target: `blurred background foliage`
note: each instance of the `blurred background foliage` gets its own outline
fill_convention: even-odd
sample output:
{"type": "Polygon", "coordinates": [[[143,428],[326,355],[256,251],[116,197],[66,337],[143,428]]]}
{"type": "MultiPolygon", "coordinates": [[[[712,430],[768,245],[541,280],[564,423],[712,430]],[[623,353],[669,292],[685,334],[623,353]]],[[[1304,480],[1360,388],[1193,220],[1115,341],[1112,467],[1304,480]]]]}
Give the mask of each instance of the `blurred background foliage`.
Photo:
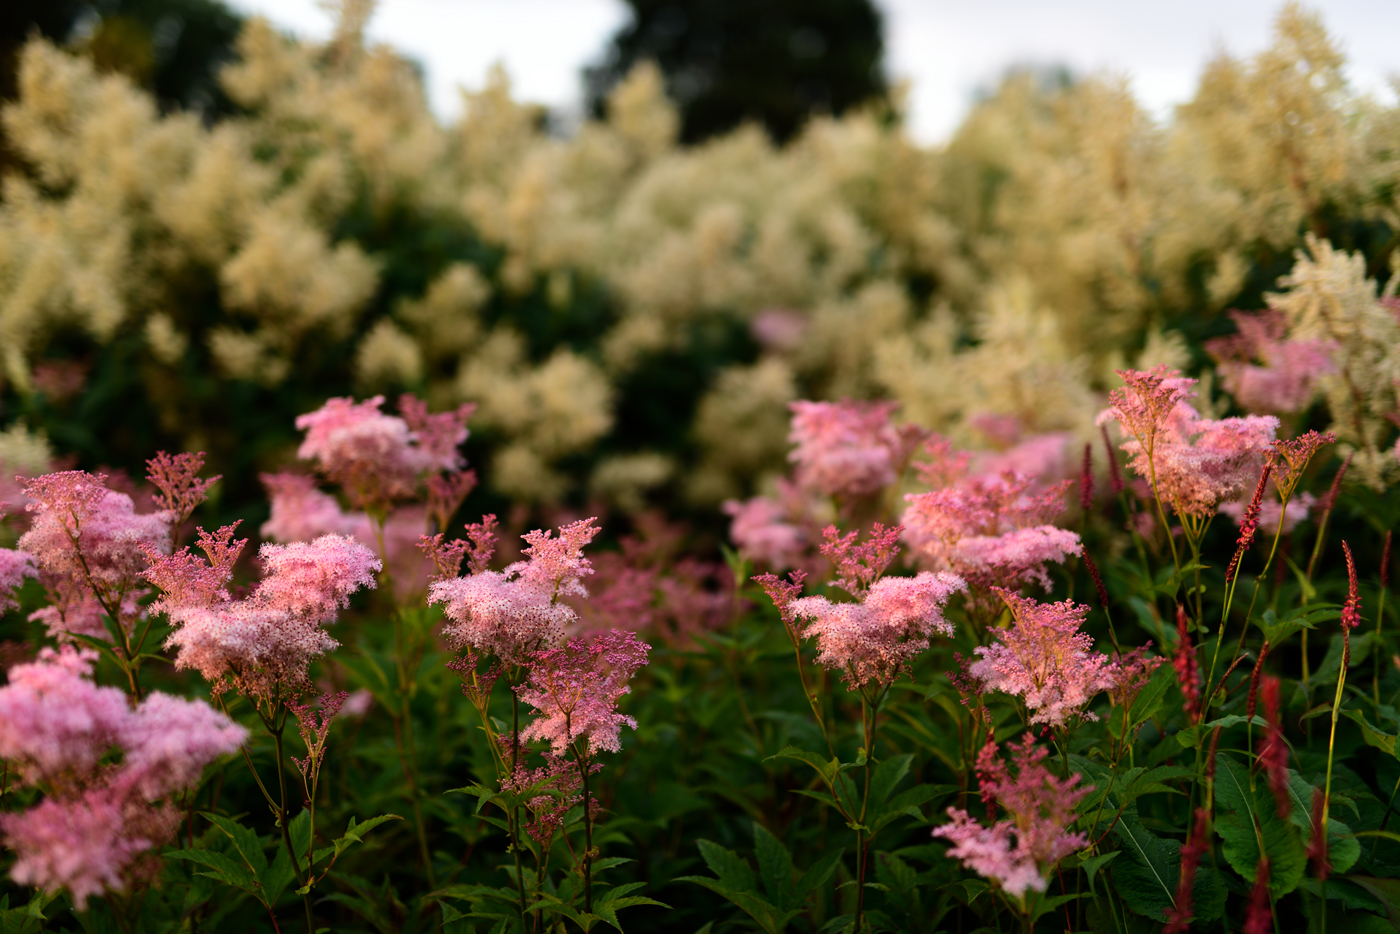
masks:
{"type": "Polygon", "coordinates": [[[212,0],[116,0],[5,7],[4,189],[0,207],[0,422],[38,432],[82,466],[136,469],[155,448],[206,450],[224,481],[221,510],[255,519],[265,507],[254,474],[291,460],[294,417],[333,395],[418,391],[438,406],[479,402],[468,452],[485,479],[467,511],[581,508],[634,512],[652,507],[715,526],[720,501],[760,490],[784,469],[786,403],[797,398],[890,397],[912,421],[976,442],[985,416],[1012,417],[1020,432],[1088,433],[1114,366],[1162,363],[1195,368],[1203,339],[1232,330],[1223,310],[1262,307],[1310,233],[1364,257],[1366,275],[1386,279],[1395,254],[1399,111],[1348,91],[1341,55],[1315,14],[1285,6],[1271,46],[1249,61],[1222,55],[1204,69],[1196,95],[1163,124],[1144,113],[1119,77],[1014,70],[978,104],[946,146],[919,146],[901,129],[900,94],[882,79],[880,21],[869,0],[757,5],[643,2],[586,79],[596,115],[565,134],[543,109],[516,100],[502,71],[465,93],[463,117],[445,127],[429,113],[416,64],[362,39],[368,0],[335,3],[336,34],[323,46],[293,41],[259,18],[243,21],[212,0]]]}

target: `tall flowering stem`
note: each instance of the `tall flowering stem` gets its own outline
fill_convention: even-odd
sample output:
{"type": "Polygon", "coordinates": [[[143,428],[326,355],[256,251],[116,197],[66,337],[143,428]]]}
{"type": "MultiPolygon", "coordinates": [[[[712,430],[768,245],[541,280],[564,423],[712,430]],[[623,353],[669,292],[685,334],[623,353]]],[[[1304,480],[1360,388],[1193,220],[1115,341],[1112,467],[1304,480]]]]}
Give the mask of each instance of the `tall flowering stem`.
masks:
{"type": "Polygon", "coordinates": [[[1380,660],[1384,654],[1381,635],[1389,582],[1389,575],[1392,558],[1393,531],[1388,529],[1384,538],[1379,576],[1379,591],[1375,637],[1375,645],[1373,649],[1373,700],[1379,705],[1379,682],[1380,660]]]}
{"type": "MultiPolygon", "coordinates": [[[[865,821],[868,817],[879,710],[892,684],[928,646],[932,634],[952,635],[952,626],[943,618],[942,608],[952,594],[965,588],[964,580],[948,572],[922,572],[911,578],[882,576],[900,551],[897,543],[904,529],[875,524],[863,545],[855,532],[843,536],[833,527],[826,529],[822,553],[834,564],[837,576],[831,583],[857,599],[851,602],[834,602],[822,596],[800,597],[802,577],[785,582],[768,575],[759,579],[779,609],[796,650],[800,673],[802,663],[799,638],[817,640],[817,664],[841,674],[848,689],[859,692],[862,705],[861,737],[863,742],[857,764],[863,768],[864,787],[858,807],[851,799],[845,777],[838,778],[840,789],[822,773],[838,809],[857,832],[857,895],[855,931],[862,929],[869,844],[865,821]]],[[[809,693],[809,702],[820,723],[822,718],[814,695],[809,693]]],[[[831,741],[827,735],[828,750],[836,759],[831,741]]]]}
{"type": "Polygon", "coordinates": [[[1342,541],[1348,576],[1348,594],[1340,619],[1344,646],[1331,715],[1325,787],[1321,807],[1320,829],[1321,839],[1325,843],[1330,810],[1330,797],[1336,729],[1350,658],[1350,633],[1362,623],[1358,577],[1353,555],[1348,543],[1342,541]]]}
{"type": "Polygon", "coordinates": [[[590,639],[573,638],[563,646],[533,653],[528,680],[516,689],[521,699],[535,710],[536,716],[521,734],[522,741],[539,740],[547,742],[554,757],[571,753],[581,779],[585,848],[580,861],[585,890],[585,911],[592,912],[592,884],[594,803],[590,793],[589,776],[594,770],[595,758],[602,751],[620,752],[620,733],[622,726],[637,727],[634,718],[617,712],[618,701],[630,691],[629,680],[646,664],[650,647],[633,633],[614,630],[590,639]]]}

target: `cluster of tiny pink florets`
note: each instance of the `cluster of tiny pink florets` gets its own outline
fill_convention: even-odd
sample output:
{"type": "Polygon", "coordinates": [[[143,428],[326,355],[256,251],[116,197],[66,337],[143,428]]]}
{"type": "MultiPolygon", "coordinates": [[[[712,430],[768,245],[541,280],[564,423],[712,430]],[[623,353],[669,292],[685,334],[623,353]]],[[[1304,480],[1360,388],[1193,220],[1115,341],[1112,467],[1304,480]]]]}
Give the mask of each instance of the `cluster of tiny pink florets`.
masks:
{"type": "Polygon", "coordinates": [[[1159,367],[1151,371],[1117,371],[1126,385],[1109,393],[1112,405],[1098,416],[1100,423],[1115,419],[1129,437],[1122,445],[1135,472],[1155,485],[1155,494],[1182,516],[1207,517],[1214,514],[1219,506],[1251,490],[1275,439],[1279,423],[1274,416],[1249,416],[1240,418],[1204,419],[1187,401],[1194,396],[1194,380],[1182,378],[1177,371],[1159,367]]]}
{"type": "Polygon", "coordinates": [[[24,782],[44,788],[49,797],[30,811],[0,816],[0,830],[18,858],[10,873],[17,882],[51,890],[66,888],[80,909],[92,895],[122,887],[140,856],[160,846],[173,831],[178,815],[167,807],[150,804],[195,783],[206,764],[238,748],[247,731],[204,703],[155,692],[133,708],[121,690],[95,685],[90,677],[96,653],[64,646],[57,651],[44,648],[37,661],[10,668],[8,685],[0,689],[0,757],[16,765],[24,782]],[[122,752],[119,765],[102,764],[113,748],[122,752]]]}
{"type": "Polygon", "coordinates": [[[935,828],[932,834],[952,841],[948,856],[961,860],[965,866],[998,884],[1007,894],[1019,900],[1030,890],[1046,891],[1048,875],[1057,862],[1088,844],[1086,835],[1068,831],[1076,818],[1076,804],[1093,789],[1077,787],[1080,775],[1057,779],[1042,763],[1048,752],[1034,746],[1032,734],[1026,734],[1021,744],[1013,747],[1017,774],[1013,777],[1002,761],[994,744],[988,744],[979,755],[978,766],[983,798],[989,805],[995,804],[1007,812],[1007,817],[986,827],[960,808],[948,808],[952,823],[935,828]]]}
{"type": "Polygon", "coordinates": [[[833,527],[827,529],[823,551],[836,567],[839,579],[834,582],[857,598],[853,602],[834,602],[822,596],[800,597],[800,577],[790,586],[769,575],[758,577],[786,620],[803,637],[817,640],[817,663],[839,672],[853,689],[873,682],[882,686],[892,683],[929,644],[930,637],[936,633],[951,635],[953,627],[943,617],[942,609],[952,594],[965,588],[961,578],[946,572],[922,572],[913,577],[882,577],[884,571],[900,551],[896,543],[902,530],[897,526],[888,529],[877,524],[865,544],[858,543],[856,532],[841,537],[833,527]]]}
{"type": "Polygon", "coordinates": [[[177,650],[176,667],[195,669],[219,688],[231,686],[250,696],[267,699],[278,693],[296,694],[307,688],[307,669],[313,659],[339,645],[321,628],[332,621],[354,591],[373,587],[380,563],[366,547],[346,536],[326,535],[310,543],[264,544],[259,553],[264,575],[246,599],[230,599],[227,587],[234,561],[246,542],[232,539],[236,526],[227,526],[212,534],[201,532],[199,546],[206,556],[202,560],[187,548],[167,556],[154,555],[146,577],[164,593],[154,608],[166,613],[175,630],[166,643],[177,650]]]}
{"type": "Polygon", "coordinates": [[[1008,472],[997,477],[981,476],[926,493],[906,495],[909,504],[902,519],[908,541],[926,562],[955,572],[980,591],[996,586],[1018,589],[1032,583],[1048,588],[1047,564],[1061,561],[1082,551],[1078,535],[1049,523],[1062,512],[1069,480],[1032,493],[1035,478],[1008,472]]]}
{"type": "Polygon", "coordinates": [[[968,673],[987,690],[996,690],[1020,697],[1032,714],[1030,722],[1060,728],[1078,718],[1097,719],[1086,707],[1096,694],[1107,691],[1125,695],[1130,683],[1136,684],[1159,664],[1161,659],[1147,659],[1136,653],[1117,660],[1093,650],[1093,638],[1080,630],[1089,608],[1069,601],[1042,604],[1006,590],[996,590],[1012,612],[1014,623],[1010,628],[993,630],[997,641],[973,650],[981,657],[968,667],[968,673]]]}
{"type": "Polygon", "coordinates": [[[531,653],[529,677],[517,690],[519,698],[534,709],[536,716],[521,733],[522,740],[547,742],[553,755],[560,756],[577,743],[586,743],[586,758],[602,751],[620,752],[620,731],[623,726],[636,727],[635,719],[617,712],[618,701],[631,690],[627,682],[646,664],[650,647],[631,632],[614,630],[594,636],[574,638],[561,646],[531,653]]]}
{"type": "Polygon", "coordinates": [[[493,655],[509,666],[528,664],[533,652],[555,648],[578,616],[563,598],[588,595],[581,580],[593,571],[582,550],[599,532],[594,518],[563,526],[555,538],[550,531],[534,531],[525,535],[527,560],[516,562],[500,572],[480,568],[467,575],[435,581],[429,590],[429,602],[444,604],[448,622],[442,630],[452,647],[493,655]]]}
{"type": "Polygon", "coordinates": [[[804,401],[789,403],[793,415],[789,440],[795,446],[788,458],[797,465],[797,477],[800,484],[829,496],[852,498],[873,494],[895,482],[909,452],[908,435],[892,425],[890,420],[897,403],[864,403],[847,400],[835,403],[804,401]]]}
{"type": "Polygon", "coordinates": [[[1295,341],[1287,339],[1287,321],[1283,312],[1271,310],[1257,313],[1230,312],[1239,333],[1206,342],[1206,349],[1218,362],[1217,371],[1225,388],[1245,410],[1257,413],[1288,414],[1303,411],[1313,399],[1317,379],[1336,368],[1332,359],[1336,345],[1323,341],[1295,341]]]}

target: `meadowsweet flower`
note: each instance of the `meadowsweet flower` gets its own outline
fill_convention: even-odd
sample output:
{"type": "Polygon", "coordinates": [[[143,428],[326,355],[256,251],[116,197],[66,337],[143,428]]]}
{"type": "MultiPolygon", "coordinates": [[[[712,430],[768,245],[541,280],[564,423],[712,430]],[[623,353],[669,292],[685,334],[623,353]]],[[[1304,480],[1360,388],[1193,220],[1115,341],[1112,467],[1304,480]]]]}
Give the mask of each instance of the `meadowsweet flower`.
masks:
{"type": "Polygon", "coordinates": [[[409,395],[400,398],[400,418],[379,411],[385,399],[378,395],[358,404],[349,398],[331,398],[319,410],[299,416],[295,426],[307,433],[297,456],[315,462],[320,473],[343,489],[353,505],[381,515],[397,502],[416,497],[425,474],[460,470],[462,463],[456,447],[467,438],[466,422],[474,407],[464,406],[454,412],[428,415],[425,404],[409,395]]]}
{"type": "Polygon", "coordinates": [[[153,498],[160,509],[170,513],[172,526],[177,527],[189,518],[196,507],[207,499],[207,490],[222,477],[201,478],[198,473],[204,468],[205,454],[201,452],[171,455],[162,451],[147,462],[148,469],[147,478],[160,492],[153,498]]]}
{"type": "Polygon", "coordinates": [[[0,689],[0,756],[16,764],[23,782],[43,786],[49,795],[30,811],[0,815],[0,834],[18,856],[10,874],[15,881],[53,891],[65,887],[80,910],[91,896],[108,889],[120,890],[136,877],[153,877],[155,863],[138,859],[169,840],[178,822],[178,811],[152,802],[193,786],[208,763],[236,749],[246,738],[246,730],[202,701],[189,701],[155,691],[133,709],[120,689],[96,686],[90,678],[97,653],[64,645],[59,650],[43,649],[36,661],[11,667],[8,684],[0,689]],[[117,763],[106,763],[112,750],[122,753],[117,763]]]}
{"type": "Polygon", "coordinates": [[[873,681],[879,685],[891,684],[916,656],[926,649],[933,634],[951,635],[953,630],[941,613],[950,595],[965,588],[963,580],[948,572],[921,572],[916,577],[882,577],[865,589],[859,602],[834,603],[820,596],[793,599],[785,608],[802,627],[801,637],[817,639],[817,664],[841,672],[849,688],[857,688],[873,681]]]}
{"type": "Polygon", "coordinates": [[[769,497],[758,496],[745,501],[727,500],[722,508],[731,518],[730,539],[746,558],[779,570],[793,567],[801,562],[806,552],[806,537],[801,527],[788,519],[788,512],[780,502],[769,497]]]}
{"type": "MultiPolygon", "coordinates": [[[[523,536],[529,544],[524,550],[527,560],[516,562],[500,572],[482,569],[465,576],[438,580],[429,587],[429,602],[444,604],[448,622],[442,631],[449,644],[459,650],[467,648],[492,654],[510,666],[526,664],[534,652],[556,646],[577,619],[577,612],[561,598],[588,596],[581,579],[592,573],[591,564],[581,551],[599,531],[593,518],[562,527],[557,538],[547,531],[533,531],[523,536]]],[[[486,548],[484,537],[476,549],[486,548]]]]}
{"type": "MultiPolygon", "coordinates": [[[[534,769],[518,764],[514,772],[500,779],[503,791],[518,794],[532,790],[540,793],[524,802],[530,816],[524,823],[525,831],[540,844],[547,845],[562,826],[567,812],[582,803],[580,766],[569,759],[545,752],[545,765],[534,769]]],[[[602,770],[602,763],[594,762],[586,766],[591,775],[602,770]]],[[[596,812],[599,808],[596,798],[590,797],[589,808],[596,812]]]]}
{"type": "Polygon", "coordinates": [[[291,757],[302,777],[305,789],[309,791],[314,788],[319,771],[325,755],[330,725],[350,696],[347,691],[333,692],[328,691],[319,696],[319,711],[311,705],[298,702],[289,702],[288,707],[297,719],[299,732],[308,753],[304,758],[291,757]]]}
{"type": "Polygon", "coordinates": [[[0,757],[16,764],[28,783],[55,780],[65,775],[81,777],[89,775],[107,751],[117,744],[129,713],[126,694],[117,688],[97,686],[90,678],[98,653],[65,645],[56,650],[43,648],[35,662],[13,666],[8,673],[8,684],[0,690],[0,757]]]}
{"type": "Polygon", "coordinates": [[[148,566],[148,555],[169,552],[173,514],[167,511],[145,514],[136,514],[130,496],[107,489],[104,476],[77,471],[65,471],[34,478],[25,485],[33,521],[17,546],[30,555],[57,611],[37,614],[57,637],[71,631],[107,639],[100,613],[115,616],[118,623],[130,632],[141,612],[136,601],[144,585],[141,575],[148,566]],[[55,624],[66,626],[62,632],[55,630],[55,624]]]}
{"type": "Polygon", "coordinates": [[[36,577],[37,571],[33,557],[26,552],[20,550],[0,548],[0,614],[19,606],[13,595],[26,578],[36,577]]]}
{"type": "Polygon", "coordinates": [[[1017,589],[1034,582],[1049,589],[1046,565],[1081,552],[1079,535],[1047,523],[1062,511],[1068,480],[1036,494],[1027,493],[1034,479],[1009,473],[997,478],[976,477],[961,485],[904,497],[909,504],[901,519],[907,541],[933,567],[949,570],[964,578],[974,590],[987,590],[996,586],[1017,589]]]}
{"type": "Polygon", "coordinates": [[[1044,723],[1058,728],[1079,717],[1098,719],[1084,708],[1097,693],[1119,687],[1123,673],[1109,656],[1092,651],[1093,637],[1080,631],[1089,607],[1068,601],[1044,605],[999,587],[995,591],[1012,611],[1014,622],[1011,628],[994,630],[997,642],[973,650],[981,658],[969,666],[969,672],[988,688],[1020,697],[1033,713],[1030,723],[1044,723]]]}
{"type": "Polygon", "coordinates": [[[1279,425],[1274,416],[1253,416],[1215,420],[1202,418],[1187,401],[1194,396],[1193,380],[1181,378],[1176,371],[1159,367],[1152,371],[1117,371],[1126,385],[1109,393],[1112,405],[1099,415],[1099,421],[1116,420],[1131,437],[1120,446],[1130,457],[1130,465],[1138,475],[1153,482],[1155,494],[1182,516],[1204,518],[1213,515],[1218,505],[1242,493],[1259,470],[1279,425]]]}
{"type": "Polygon", "coordinates": [[[96,787],[70,799],[49,798],[27,811],[0,815],[0,833],[17,858],[9,874],[15,882],[49,891],[67,889],[76,909],[84,911],[90,898],[108,889],[121,891],[133,875],[154,876],[153,867],[141,867],[138,861],[172,837],[179,822],[179,812],[170,807],[154,808],[133,802],[119,787],[96,787]]]}
{"type": "Polygon", "coordinates": [[[1152,644],[1150,640],[1142,646],[1137,647],[1126,653],[1115,652],[1110,663],[1110,677],[1111,683],[1106,689],[1112,704],[1119,707],[1129,707],[1164,660],[1159,657],[1147,657],[1145,654],[1152,644]]]}
{"type": "Polygon", "coordinates": [[[1311,430],[1292,439],[1280,439],[1273,442],[1274,483],[1281,501],[1291,501],[1297,486],[1312,459],[1320,448],[1337,440],[1333,433],[1311,430]]]}
{"type": "Polygon", "coordinates": [[[196,784],[205,766],[222,756],[234,752],[246,738],[247,730],[203,701],[185,699],[154,691],[130,712],[121,725],[118,743],[124,751],[122,768],[143,799],[154,800],[196,784]]]}
{"type": "Polygon", "coordinates": [[[819,549],[835,566],[838,577],[830,583],[845,590],[853,596],[860,596],[881,576],[901,550],[897,543],[903,531],[900,526],[886,527],[877,522],[873,526],[864,544],[857,544],[859,533],[854,531],[842,537],[834,525],[823,530],[824,542],[819,549]]]}
{"type": "Polygon", "coordinates": [[[1299,412],[1306,408],[1315,396],[1317,379],[1336,370],[1332,358],[1337,344],[1320,340],[1291,341],[1286,338],[1288,327],[1286,316],[1282,311],[1269,310],[1252,314],[1236,311],[1230,313],[1239,333],[1206,342],[1206,351],[1218,362],[1217,371],[1224,387],[1244,409],[1253,412],[1284,414],[1299,412]]]}
{"type": "Polygon", "coordinates": [[[890,417],[899,405],[893,402],[864,403],[847,400],[837,403],[800,401],[788,404],[793,416],[789,441],[796,446],[788,458],[797,465],[798,480],[804,486],[831,496],[853,498],[871,495],[895,482],[912,447],[905,436],[890,423],[890,417]]]}
{"type": "Polygon", "coordinates": [[[1008,817],[985,827],[963,810],[951,807],[947,811],[953,822],[933,829],[933,835],[954,842],[946,855],[960,860],[968,868],[998,884],[1007,894],[1020,901],[1028,890],[1046,891],[1049,874],[1060,860],[1088,844],[1086,835],[1066,831],[1075,819],[1075,806],[1093,787],[1078,788],[1079,774],[1060,780],[1041,764],[1048,751],[1034,746],[1033,736],[1027,733],[1021,744],[1012,747],[1016,763],[1016,776],[1012,776],[991,742],[979,753],[978,768],[984,800],[1005,810],[1008,817]]]}
{"type": "Polygon", "coordinates": [[[563,755],[573,744],[586,741],[588,757],[604,750],[620,752],[620,731],[623,726],[637,727],[634,718],[617,713],[618,700],[631,690],[627,683],[640,668],[646,665],[650,647],[633,633],[614,630],[588,639],[574,638],[562,646],[531,653],[528,680],[517,689],[518,697],[534,709],[536,716],[520,734],[523,741],[547,740],[554,755],[563,755]]]}
{"type": "Polygon", "coordinates": [[[220,691],[229,685],[250,696],[264,700],[281,690],[296,693],[307,688],[307,669],[313,659],[339,646],[324,630],[356,589],[373,587],[380,563],[368,549],[347,536],[325,535],[311,543],[263,544],[259,554],[264,574],[247,599],[230,600],[227,588],[233,563],[245,542],[233,540],[234,526],[227,526],[212,535],[202,533],[199,546],[206,556],[202,561],[184,549],[154,563],[147,577],[165,592],[154,608],[166,613],[175,629],[166,644],[177,649],[176,667],[196,669],[220,691]]]}
{"type": "Polygon", "coordinates": [[[356,535],[371,534],[368,517],[363,513],[345,513],[333,497],[317,488],[314,478],[303,474],[287,473],[263,473],[258,476],[269,496],[270,517],[259,529],[263,536],[275,542],[309,541],[326,534],[356,535]]]}

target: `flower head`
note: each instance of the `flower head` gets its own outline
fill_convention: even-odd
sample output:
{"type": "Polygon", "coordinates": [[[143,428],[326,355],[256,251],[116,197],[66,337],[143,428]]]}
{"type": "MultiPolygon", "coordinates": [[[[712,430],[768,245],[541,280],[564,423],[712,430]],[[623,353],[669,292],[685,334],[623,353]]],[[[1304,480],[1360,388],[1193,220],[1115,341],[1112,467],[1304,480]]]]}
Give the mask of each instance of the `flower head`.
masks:
{"type": "Polygon", "coordinates": [[[380,412],[384,397],[376,396],[357,404],[350,398],[331,398],[320,409],[297,417],[296,427],[307,432],[297,456],[314,461],[323,476],[342,487],[352,504],[375,513],[385,513],[394,503],[415,497],[426,473],[457,471],[462,464],[456,447],[467,437],[466,422],[473,408],[465,405],[454,412],[428,415],[425,404],[408,395],[400,399],[401,418],[380,412]]]}
{"type": "Polygon", "coordinates": [[[430,585],[429,602],[445,604],[446,623],[442,633],[453,648],[488,652],[510,665],[527,664],[533,653],[556,646],[578,615],[563,598],[588,596],[581,580],[593,571],[582,550],[597,533],[596,519],[583,520],[560,528],[558,538],[548,531],[538,530],[525,534],[527,560],[516,562],[499,573],[484,568],[494,542],[494,516],[491,528],[480,528],[473,539],[473,574],[441,579],[430,585]]]}
{"type": "Polygon", "coordinates": [[[199,472],[204,466],[205,454],[201,452],[171,455],[161,450],[154,458],[147,461],[148,469],[147,478],[160,492],[155,497],[156,506],[172,515],[172,524],[177,527],[187,519],[198,505],[207,499],[207,490],[222,477],[200,478],[199,472]]]}
{"type": "Polygon", "coordinates": [[[15,590],[19,588],[25,579],[35,577],[37,572],[33,557],[24,551],[0,548],[0,614],[19,606],[13,595],[15,590]]]}
{"type": "Polygon", "coordinates": [[[521,700],[533,707],[537,715],[521,733],[522,740],[547,740],[554,755],[561,755],[577,742],[586,742],[588,757],[604,750],[620,752],[620,731],[623,726],[636,727],[634,718],[617,713],[618,701],[631,690],[627,683],[646,663],[650,647],[633,633],[614,630],[593,637],[572,639],[562,646],[532,653],[527,681],[516,690],[521,700]]]}
{"type": "Polygon", "coordinates": [[[1282,310],[1269,310],[1257,313],[1230,312],[1239,333],[1206,342],[1206,349],[1218,362],[1217,369],[1225,389],[1247,411],[1283,414],[1301,412],[1313,400],[1317,379],[1335,370],[1332,358],[1337,346],[1330,342],[1318,340],[1291,341],[1286,339],[1287,319],[1282,310]]]}
{"type": "Polygon", "coordinates": [[[1077,717],[1097,718],[1085,708],[1096,693],[1125,685],[1120,684],[1123,674],[1110,657],[1093,651],[1093,638],[1080,630],[1089,608],[1069,601],[1043,604],[998,587],[996,592],[1011,610],[1015,622],[1011,628],[994,630],[997,642],[974,649],[981,658],[970,666],[968,671],[988,688],[1021,697],[1033,714],[1030,722],[1060,727],[1077,717]]]}
{"type": "Polygon", "coordinates": [[[1348,543],[1343,541],[1343,548],[1347,567],[1348,579],[1348,595],[1343,607],[1340,624],[1344,631],[1350,631],[1361,624],[1361,600],[1359,592],[1358,577],[1354,559],[1348,543]]]}
{"type": "Polygon", "coordinates": [[[199,546],[206,554],[202,561],[184,549],[153,565],[147,576],[165,592],[157,605],[176,627],[166,644],[177,649],[176,667],[196,669],[219,689],[230,685],[255,698],[269,698],[276,690],[302,691],[308,686],[307,670],[312,660],[339,645],[321,627],[331,623],[355,590],[375,587],[375,573],[382,567],[371,551],[347,536],[325,535],[313,542],[284,545],[263,544],[259,556],[265,574],[246,599],[229,600],[227,587],[234,559],[244,543],[232,540],[233,525],[212,535],[202,532],[199,546]]]}
{"type": "Polygon", "coordinates": [[[892,683],[917,655],[927,648],[932,634],[952,635],[952,626],[943,618],[942,609],[949,597],[966,586],[960,578],[948,572],[922,572],[914,577],[886,577],[878,580],[866,590],[858,602],[834,603],[821,596],[792,599],[786,610],[797,623],[806,622],[800,635],[817,640],[817,663],[842,673],[847,685],[853,688],[872,682],[884,684],[892,683]]]}
{"type": "Polygon", "coordinates": [[[965,866],[998,884],[1006,893],[1019,900],[1030,890],[1046,891],[1049,874],[1060,860],[1086,845],[1086,835],[1069,832],[1078,802],[1094,789],[1078,787],[1079,775],[1060,780],[1042,765],[1048,751],[1034,746],[1034,738],[1029,732],[1013,750],[1017,771],[1014,777],[998,755],[995,745],[989,743],[978,757],[978,768],[984,800],[996,804],[1007,812],[1007,817],[987,827],[972,819],[967,812],[956,808],[947,809],[954,822],[933,829],[933,835],[954,842],[947,855],[961,860],[965,866]]]}
{"type": "Polygon", "coordinates": [[[1178,604],[1176,613],[1177,633],[1177,647],[1172,656],[1172,665],[1176,672],[1179,686],[1184,699],[1184,708],[1189,723],[1194,723],[1200,718],[1201,684],[1198,658],[1188,630],[1188,618],[1183,607],[1178,604]]]}
{"type": "Polygon", "coordinates": [[[847,400],[837,403],[800,401],[788,404],[793,416],[789,439],[796,447],[789,457],[798,467],[798,479],[802,485],[832,496],[857,497],[870,495],[895,482],[902,464],[900,457],[904,447],[900,434],[889,421],[898,403],[863,403],[847,400]]]}
{"type": "Polygon", "coordinates": [[[760,496],[743,501],[729,500],[723,504],[723,511],[731,517],[730,539],[746,557],[775,569],[786,569],[799,564],[804,556],[807,544],[805,535],[800,526],[789,520],[788,512],[780,502],[772,498],[760,496]]]}

